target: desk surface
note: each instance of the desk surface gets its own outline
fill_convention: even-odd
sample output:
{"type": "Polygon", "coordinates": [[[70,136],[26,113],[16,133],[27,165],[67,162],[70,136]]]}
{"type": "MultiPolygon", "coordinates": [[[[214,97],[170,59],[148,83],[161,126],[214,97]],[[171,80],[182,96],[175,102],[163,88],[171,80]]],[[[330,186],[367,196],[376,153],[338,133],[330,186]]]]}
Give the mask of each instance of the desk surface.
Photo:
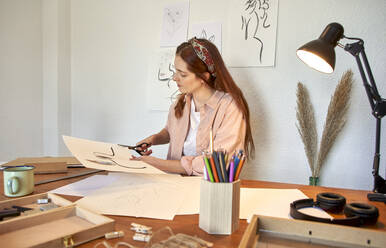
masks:
{"type": "MultiPolygon", "coordinates": [[[[130,224],[133,222],[149,226],[155,231],[165,226],[169,226],[176,233],[183,233],[199,237],[203,239],[214,243],[216,247],[237,247],[248,224],[245,220],[240,220],[240,225],[238,230],[231,235],[209,235],[198,227],[199,215],[193,215],[175,216],[174,221],[118,216],[107,216],[115,220],[115,230],[124,230],[125,236],[121,238],[107,241],[112,245],[120,241],[130,242],[129,243],[138,247],[144,247],[145,243],[131,240],[134,232],[130,230],[130,224]]],[[[242,180],[241,185],[246,188],[270,188],[293,189],[299,189],[306,195],[311,198],[315,198],[318,193],[323,192],[333,192],[341,194],[346,197],[348,203],[353,202],[362,202],[371,204],[377,207],[380,211],[380,215],[377,224],[373,226],[366,226],[365,228],[381,230],[386,232],[386,206],[384,203],[368,201],[367,196],[368,191],[341,189],[325,187],[291,184],[260,181],[242,180]]],[[[95,174],[69,179],[49,183],[36,186],[33,194],[37,194],[46,192],[70,183],[78,181],[95,174]]],[[[83,168],[71,168],[68,173],[62,174],[55,174],[35,175],[35,182],[43,180],[81,173],[90,170],[83,168]]],[[[0,201],[12,198],[4,197],[3,179],[2,171],[0,174],[0,182],[1,188],[0,201]]],[[[96,244],[105,239],[101,238],[85,244],[79,247],[94,247],[96,244]]],[[[65,198],[72,201],[79,199],[79,197],[71,196],[62,196],[65,198]]],[[[339,215],[332,215],[335,217],[342,218],[345,216],[339,215]]],[[[106,174],[106,172],[101,172],[98,174],[106,174]]]]}

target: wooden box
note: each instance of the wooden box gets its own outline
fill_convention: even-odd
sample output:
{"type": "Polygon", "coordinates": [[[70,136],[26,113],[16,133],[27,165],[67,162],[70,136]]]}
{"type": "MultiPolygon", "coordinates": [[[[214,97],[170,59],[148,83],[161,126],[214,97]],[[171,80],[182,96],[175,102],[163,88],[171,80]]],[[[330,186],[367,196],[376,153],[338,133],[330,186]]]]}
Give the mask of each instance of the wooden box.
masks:
{"type": "Polygon", "coordinates": [[[74,157],[21,157],[1,165],[4,167],[8,166],[25,165],[31,165],[35,166],[34,174],[41,174],[62,173],[67,173],[67,167],[76,165],[80,165],[80,162],[74,157]]]}
{"type": "Polygon", "coordinates": [[[274,248],[297,247],[309,247],[316,248],[339,247],[345,247],[349,248],[356,247],[386,247],[386,233],[382,231],[374,230],[367,228],[355,227],[309,221],[254,215],[244,234],[238,247],[243,248],[276,247],[274,248]]]}
{"type": "Polygon", "coordinates": [[[38,194],[17,198],[12,199],[3,201],[0,202],[0,210],[4,209],[5,208],[10,208],[13,206],[19,206],[31,208],[35,208],[39,206],[37,203],[38,198],[39,199],[48,199],[53,203],[61,207],[63,206],[67,206],[73,204],[72,202],[65,199],[55,194],[49,193],[41,193],[43,194],[38,194]]]}
{"type": "Polygon", "coordinates": [[[230,183],[214,183],[206,180],[202,180],[200,186],[200,200],[199,223],[199,227],[210,234],[230,234],[237,230],[239,226],[240,196],[240,180],[230,183]]]}
{"type": "Polygon", "coordinates": [[[105,234],[114,230],[114,220],[79,207],[55,194],[45,193],[44,194],[34,195],[17,199],[0,202],[0,208],[2,209],[11,207],[15,205],[25,207],[33,208],[37,206],[36,199],[48,198],[59,207],[52,209],[31,214],[0,221],[0,247],[72,247],[101,237],[105,234]]]}

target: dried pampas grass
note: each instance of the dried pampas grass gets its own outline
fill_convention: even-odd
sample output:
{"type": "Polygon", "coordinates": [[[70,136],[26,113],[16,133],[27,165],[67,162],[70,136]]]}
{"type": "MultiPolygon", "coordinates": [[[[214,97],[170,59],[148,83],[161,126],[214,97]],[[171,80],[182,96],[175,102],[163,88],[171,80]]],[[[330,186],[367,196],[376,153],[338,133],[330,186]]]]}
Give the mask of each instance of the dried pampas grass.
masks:
{"type": "Polygon", "coordinates": [[[316,122],[314,116],[314,111],[310,99],[309,94],[307,90],[302,83],[299,82],[297,89],[297,110],[296,114],[298,122],[297,127],[299,133],[303,142],[305,151],[307,158],[313,177],[315,176],[314,174],[315,160],[317,153],[317,139],[316,122]]]}
{"type": "Polygon", "coordinates": [[[338,135],[344,126],[346,122],[346,117],[349,105],[350,98],[352,86],[352,80],[353,74],[351,70],[347,70],[343,75],[340,81],[335,90],[330,102],[321,140],[315,170],[316,170],[315,174],[318,175],[320,174],[320,170],[327,157],[328,153],[332,147],[338,135]]]}
{"type": "Polygon", "coordinates": [[[297,110],[296,114],[298,123],[297,124],[297,128],[303,142],[306,155],[312,173],[312,177],[319,177],[321,168],[338,135],[346,123],[346,117],[349,105],[353,78],[352,80],[353,74],[351,70],[347,70],[343,75],[335,90],[330,102],[321,140],[318,152],[317,141],[317,134],[313,108],[307,91],[303,84],[298,83],[297,94],[297,110]]]}

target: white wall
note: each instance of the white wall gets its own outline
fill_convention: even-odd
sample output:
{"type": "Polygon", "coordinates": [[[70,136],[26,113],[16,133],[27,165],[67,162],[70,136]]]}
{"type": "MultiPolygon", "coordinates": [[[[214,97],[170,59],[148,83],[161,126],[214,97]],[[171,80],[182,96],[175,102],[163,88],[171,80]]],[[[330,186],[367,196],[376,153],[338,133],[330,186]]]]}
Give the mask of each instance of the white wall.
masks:
{"type": "Polygon", "coordinates": [[[70,61],[70,22],[69,17],[70,1],[66,0],[0,0],[0,115],[1,119],[0,126],[1,133],[0,146],[0,161],[8,161],[18,157],[69,154],[61,139],[62,134],[71,134],[70,61]]]}
{"type": "Polygon", "coordinates": [[[70,154],[62,141],[62,135],[71,135],[71,63],[70,59],[71,55],[70,46],[70,1],[66,0],[42,0],[42,17],[43,21],[42,25],[43,67],[43,131],[43,150],[45,155],[70,154]]]}
{"type": "MultiPolygon", "coordinates": [[[[322,185],[352,188],[370,189],[372,185],[371,167],[374,143],[375,121],[371,116],[368,102],[359,77],[354,58],[337,49],[337,63],[335,73],[330,75],[320,74],[304,66],[295,56],[296,49],[304,43],[317,37],[328,23],[335,21],[343,23],[347,35],[362,37],[366,42],[366,50],[381,92],[385,93],[381,83],[385,81],[384,69],[385,65],[385,18],[383,14],[386,9],[386,1],[371,1],[372,5],[361,1],[308,1],[304,0],[290,1],[281,0],[279,6],[276,65],[272,68],[231,68],[232,74],[243,89],[251,108],[257,153],[255,160],[250,162],[242,174],[243,178],[299,183],[307,183],[310,174],[302,144],[296,129],[295,122],[296,85],[298,81],[304,82],[309,90],[316,111],[319,135],[321,133],[329,101],[339,78],[346,69],[353,69],[356,82],[353,89],[352,102],[346,126],[334,147],[322,171],[321,180],[322,185]]],[[[148,112],[144,103],[147,78],[147,69],[153,53],[158,47],[163,3],[173,1],[143,1],[139,2],[123,1],[85,1],[72,1],[72,93],[73,135],[88,138],[113,142],[133,143],[163,127],[166,119],[166,113],[148,112]]],[[[216,1],[219,5],[212,2],[211,9],[205,11],[213,13],[204,21],[215,21],[224,17],[225,1],[216,1]],[[220,6],[222,11],[216,12],[215,6],[220,6]]],[[[167,147],[163,147],[157,153],[164,156],[167,147]]],[[[383,166],[380,171],[385,171],[383,166]]]]}
{"type": "Polygon", "coordinates": [[[42,92],[42,39],[41,0],[0,0],[0,161],[6,161],[14,158],[18,156],[35,156],[42,155],[42,137],[43,133],[42,126],[42,107],[43,103],[42,92]]]}
{"type": "MultiPolygon", "coordinates": [[[[242,174],[243,178],[306,184],[310,173],[301,141],[296,129],[296,86],[298,81],[303,82],[309,90],[316,113],[319,137],[322,131],[329,100],[340,77],[345,70],[353,69],[355,81],[347,123],[331,152],[322,171],[321,184],[327,186],[372,190],[372,177],[371,173],[374,144],[375,124],[361,81],[354,58],[341,49],[337,49],[337,60],[335,73],[328,75],[321,74],[304,66],[296,57],[295,52],[298,47],[308,41],[317,38],[328,23],[336,21],[345,26],[345,35],[363,38],[367,54],[381,95],[386,96],[384,67],[386,62],[386,49],[384,45],[386,40],[385,20],[386,1],[382,0],[362,1],[358,0],[280,0],[277,36],[276,67],[252,68],[230,68],[231,73],[242,88],[249,103],[253,122],[253,132],[257,150],[256,159],[248,163],[242,174]]],[[[133,143],[146,136],[161,129],[165,124],[167,112],[147,112],[145,100],[148,72],[159,42],[163,5],[174,1],[145,0],[141,1],[115,0],[71,0],[69,27],[71,68],[70,74],[71,92],[64,95],[71,98],[71,118],[59,112],[57,116],[72,125],[65,130],[74,136],[115,143],[133,143]]],[[[224,20],[227,9],[226,1],[214,0],[206,7],[209,14],[205,21],[224,20]],[[216,11],[216,5],[222,10],[216,11]]],[[[386,129],[383,127],[381,154],[385,156],[386,129]]],[[[159,156],[165,156],[167,147],[163,146],[154,153],[159,156]]],[[[385,176],[385,159],[381,159],[381,175],[385,176]]]]}

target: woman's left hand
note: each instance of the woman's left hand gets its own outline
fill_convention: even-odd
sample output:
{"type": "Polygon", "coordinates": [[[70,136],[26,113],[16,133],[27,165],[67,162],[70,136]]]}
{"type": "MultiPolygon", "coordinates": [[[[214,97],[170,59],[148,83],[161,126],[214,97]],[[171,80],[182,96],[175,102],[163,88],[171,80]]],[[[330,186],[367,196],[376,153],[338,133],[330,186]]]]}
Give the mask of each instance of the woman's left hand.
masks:
{"type": "Polygon", "coordinates": [[[175,173],[182,174],[186,174],[186,173],[185,169],[181,166],[180,160],[166,160],[158,158],[151,156],[133,156],[133,154],[129,160],[142,161],[156,168],[165,172],[175,173]]]}
{"type": "Polygon", "coordinates": [[[155,167],[157,167],[157,164],[159,164],[159,161],[160,159],[153,156],[138,156],[138,157],[131,155],[133,156],[129,159],[131,160],[140,161],[142,161],[155,167]]]}

